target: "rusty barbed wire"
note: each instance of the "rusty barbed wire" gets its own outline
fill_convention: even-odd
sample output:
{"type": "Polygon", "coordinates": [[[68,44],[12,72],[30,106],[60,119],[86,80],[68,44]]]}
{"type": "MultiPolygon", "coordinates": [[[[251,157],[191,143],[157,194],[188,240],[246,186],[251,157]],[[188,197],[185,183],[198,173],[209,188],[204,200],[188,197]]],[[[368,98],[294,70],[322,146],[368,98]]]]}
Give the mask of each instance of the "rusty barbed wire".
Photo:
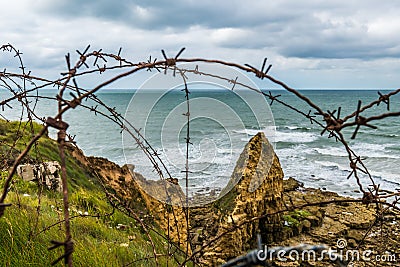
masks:
{"type": "MultiPolygon", "coordinates": [[[[372,122],[390,117],[400,117],[400,112],[391,112],[390,98],[400,93],[400,89],[394,90],[386,94],[378,92],[378,99],[363,106],[360,100],[355,111],[341,118],[341,107],[334,111],[324,110],[297,90],[274,78],[268,74],[272,67],[271,63],[265,70],[267,60],[265,57],[260,70],[248,64],[241,65],[236,63],[199,58],[185,59],[180,57],[185,48],[181,49],[174,58],[169,58],[164,50],[161,50],[164,60],[158,60],[150,56],[148,60],[135,63],[126,59],[121,56],[122,47],[116,54],[110,53],[104,53],[101,49],[90,51],[90,44],[82,51],[76,50],[78,59],[73,67],[70,53],[66,55],[67,72],[61,73],[62,77],[54,81],[34,76],[27,72],[22,59],[22,53],[9,44],[0,47],[0,51],[12,53],[19,63],[19,69],[23,73],[9,72],[5,69],[0,74],[0,86],[11,92],[13,96],[0,101],[1,109],[12,108],[12,102],[17,101],[22,107],[17,135],[20,135],[24,111],[31,125],[31,132],[33,136],[25,146],[24,151],[19,151],[13,162],[5,182],[0,200],[0,219],[3,215],[5,208],[10,207],[11,203],[4,203],[18,166],[27,156],[29,152],[46,133],[49,128],[57,129],[62,172],[64,215],[66,237],[65,241],[52,241],[53,245],[50,249],[64,246],[64,253],[54,263],[64,259],[67,265],[72,266],[73,243],[70,228],[70,223],[67,182],[65,155],[64,149],[67,142],[73,142],[73,138],[67,133],[68,123],[63,120],[63,115],[67,110],[83,107],[112,121],[118,125],[131,136],[150,161],[161,179],[172,178],[168,169],[159,156],[158,152],[151,145],[141,133],[113,108],[106,105],[95,94],[98,90],[120,79],[134,74],[142,70],[150,71],[163,69],[166,75],[168,70],[172,70],[173,75],[179,73],[185,85],[184,89],[187,105],[186,168],[186,223],[187,227],[186,258],[180,265],[182,266],[189,261],[194,260],[199,251],[197,250],[189,255],[189,234],[190,228],[188,200],[188,177],[190,172],[188,162],[190,139],[190,132],[189,123],[190,119],[189,92],[185,78],[185,71],[200,75],[206,75],[223,80],[232,86],[233,91],[237,84],[254,91],[270,100],[271,105],[275,103],[280,104],[301,115],[312,123],[322,128],[321,135],[327,134],[328,138],[333,138],[342,144],[348,155],[350,170],[349,178],[354,177],[363,195],[362,199],[347,200],[343,202],[360,202],[364,204],[376,204],[378,215],[384,211],[383,207],[399,210],[400,192],[382,192],[376,184],[362,158],[351,149],[342,131],[346,128],[355,127],[351,139],[355,139],[361,127],[375,128],[372,122]],[[237,78],[224,77],[200,71],[198,67],[191,69],[180,67],[177,63],[205,63],[229,66],[248,73],[252,73],[261,80],[267,80],[278,85],[307,104],[310,110],[304,111],[285,102],[281,95],[273,95],[270,91],[267,93],[242,83],[237,78]],[[120,70],[129,69],[108,79],[89,90],[78,87],[77,78],[93,74],[99,74],[116,69],[120,70]],[[58,111],[54,117],[42,118],[36,115],[35,109],[40,98],[52,99],[58,103],[58,111]],[[39,95],[38,90],[50,86],[58,86],[58,93],[55,99],[39,95]],[[382,103],[385,104],[387,112],[372,116],[361,116],[364,112],[382,103]],[[87,106],[81,101],[91,99],[100,106],[104,107],[108,114],[98,109],[98,106],[87,106]],[[360,172],[368,177],[372,185],[366,189],[361,182],[360,172]],[[42,122],[42,128],[34,135],[32,123],[35,119],[42,122]],[[70,90],[68,99],[64,97],[65,90],[70,90]],[[391,203],[385,202],[389,198],[395,198],[391,203]],[[37,93],[29,97],[28,93],[37,93]],[[31,88],[27,87],[28,81],[31,88]],[[29,99],[33,100],[33,106],[29,99]]],[[[142,222],[139,216],[117,198],[105,190],[110,203],[130,214],[139,222],[151,241],[154,255],[147,258],[153,258],[158,266],[157,256],[172,257],[170,251],[165,255],[157,253],[154,243],[148,231],[156,231],[146,227],[142,222]]],[[[339,202],[338,201],[309,203],[295,207],[293,205],[279,212],[283,212],[291,209],[339,202]]],[[[258,217],[252,218],[234,226],[236,228],[253,221],[262,219],[272,214],[265,214],[258,217]]],[[[222,236],[216,236],[200,249],[200,251],[209,246],[222,236]]],[[[16,148],[17,138],[6,153],[10,156],[16,148]]],[[[172,243],[168,232],[167,237],[160,233],[168,242],[168,246],[172,243]]],[[[168,231],[170,222],[168,216],[168,231]]],[[[234,229],[227,229],[225,233],[234,229]]],[[[5,168],[8,164],[2,163],[5,168]]]]}
{"type": "MultiPolygon", "coordinates": [[[[180,72],[182,78],[184,83],[184,89],[180,90],[183,91],[185,95],[186,113],[181,114],[186,117],[186,134],[185,141],[186,145],[185,158],[185,171],[181,171],[185,173],[185,192],[186,190],[185,200],[186,204],[185,209],[186,222],[187,230],[186,251],[186,255],[189,255],[189,247],[191,242],[190,239],[190,229],[189,218],[190,214],[189,205],[189,173],[191,172],[189,168],[189,145],[193,145],[190,140],[190,100],[189,95],[190,93],[184,73],[180,72]]],[[[175,60],[181,54],[184,49],[183,49],[176,55],[175,60]]]]}

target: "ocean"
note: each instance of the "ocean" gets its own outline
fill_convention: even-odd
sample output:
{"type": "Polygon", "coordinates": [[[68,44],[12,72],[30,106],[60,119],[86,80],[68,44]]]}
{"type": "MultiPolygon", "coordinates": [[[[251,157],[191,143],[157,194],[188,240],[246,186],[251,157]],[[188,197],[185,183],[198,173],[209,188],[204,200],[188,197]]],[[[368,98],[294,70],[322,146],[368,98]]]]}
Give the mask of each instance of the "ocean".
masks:
{"type": "MultiPolygon", "coordinates": [[[[307,186],[336,192],[340,194],[357,197],[361,196],[354,178],[347,179],[350,169],[347,154],[342,145],[326,134],[321,136],[322,129],[297,113],[276,102],[269,108],[269,101],[257,94],[239,93],[232,91],[212,88],[208,90],[192,89],[190,95],[190,124],[188,153],[189,171],[189,193],[220,191],[227,183],[239,156],[248,140],[259,131],[263,131],[274,147],[283,169],[286,178],[292,177],[302,182],[307,186]]],[[[98,98],[127,118],[146,138],[153,148],[157,151],[173,177],[178,179],[181,185],[185,185],[185,174],[187,126],[187,105],[184,92],[177,88],[166,93],[155,90],[136,94],[134,90],[103,90],[98,93],[98,98]]],[[[86,155],[104,157],[121,165],[128,163],[135,165],[135,169],[149,179],[158,179],[158,175],[145,155],[137,146],[133,139],[112,122],[86,109],[79,107],[66,113],[65,119],[70,125],[68,131],[86,155]]],[[[353,150],[362,157],[375,181],[381,188],[393,191],[400,186],[400,118],[391,117],[371,123],[379,128],[377,130],[362,126],[355,140],[349,140],[355,128],[343,130],[343,132],[353,150]]],[[[341,106],[343,116],[356,110],[358,100],[367,103],[378,98],[377,90],[302,90],[301,92],[325,110],[336,110],[341,106]]],[[[272,90],[273,95],[281,95],[279,99],[307,113],[310,109],[306,104],[289,93],[281,90],[272,90]]],[[[36,113],[41,117],[54,116],[57,106],[55,102],[42,98],[36,104],[36,113]]],[[[20,118],[21,112],[15,105],[12,109],[6,107],[0,114],[8,119],[14,120],[20,118]]],[[[399,111],[400,97],[395,95],[391,101],[391,109],[399,111]]],[[[365,115],[386,112],[385,106],[382,104],[365,115]]],[[[40,95],[55,96],[56,90],[41,90],[40,95]]],[[[10,94],[4,90],[0,90],[0,101],[10,94]]],[[[91,108],[97,105],[89,100],[82,102],[91,108]]],[[[361,180],[366,187],[371,183],[364,175],[361,180]]],[[[50,135],[54,136],[55,132],[51,130],[50,135]]]]}

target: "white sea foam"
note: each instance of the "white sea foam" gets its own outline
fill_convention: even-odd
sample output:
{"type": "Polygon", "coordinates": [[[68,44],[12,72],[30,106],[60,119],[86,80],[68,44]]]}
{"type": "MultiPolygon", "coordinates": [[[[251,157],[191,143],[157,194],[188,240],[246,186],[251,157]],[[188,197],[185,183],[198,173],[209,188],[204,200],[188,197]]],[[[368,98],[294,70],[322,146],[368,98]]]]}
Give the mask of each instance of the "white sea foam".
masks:
{"type": "Polygon", "coordinates": [[[245,134],[251,136],[253,136],[260,132],[264,132],[267,136],[272,135],[276,130],[276,126],[269,126],[262,129],[247,129],[237,130],[233,130],[234,133],[245,134]]]}
{"type": "Polygon", "coordinates": [[[311,133],[293,132],[288,132],[276,131],[275,134],[275,142],[279,142],[296,143],[310,143],[316,141],[319,137],[315,134],[311,133]]]}
{"type": "Polygon", "coordinates": [[[400,175],[398,174],[392,173],[385,171],[376,171],[372,170],[370,172],[373,177],[376,177],[383,181],[383,182],[393,184],[400,186],[400,175]]]}
{"type": "Polygon", "coordinates": [[[313,149],[313,150],[322,155],[327,155],[337,157],[347,157],[348,154],[347,153],[345,149],[341,147],[328,147],[318,148],[319,147],[313,149]]]}
{"type": "Polygon", "coordinates": [[[392,153],[386,151],[386,147],[387,148],[392,146],[389,144],[382,144],[362,143],[358,143],[351,146],[358,154],[359,154],[364,157],[371,158],[381,158],[396,159],[400,159],[400,155],[392,153]]]}
{"type": "Polygon", "coordinates": [[[284,128],[291,130],[311,130],[311,129],[310,127],[296,126],[285,126],[284,128]]]}
{"type": "MultiPolygon", "coordinates": [[[[270,128],[269,128],[261,130],[261,131],[265,133],[267,137],[268,137],[276,143],[280,142],[293,143],[309,143],[318,140],[319,137],[316,134],[312,133],[308,133],[292,131],[288,132],[274,130],[270,128]]],[[[241,130],[235,131],[233,131],[237,133],[246,134],[252,136],[258,133],[260,130],[246,129],[245,130],[241,130]]],[[[240,140],[245,141],[246,139],[247,138],[243,138],[240,140]]]]}
{"type": "MultiPolygon", "coordinates": [[[[350,146],[357,155],[358,153],[361,157],[368,158],[381,158],[396,159],[400,159],[400,155],[397,155],[384,150],[388,145],[370,144],[366,143],[362,143],[351,146],[350,146]]],[[[347,157],[348,155],[344,147],[326,147],[318,148],[318,147],[313,149],[321,155],[327,155],[335,157],[347,157]]]]}
{"type": "Polygon", "coordinates": [[[320,165],[324,167],[327,167],[331,169],[336,169],[342,171],[350,171],[349,168],[349,166],[347,165],[340,164],[336,162],[326,161],[315,161],[315,163],[320,165]]]}

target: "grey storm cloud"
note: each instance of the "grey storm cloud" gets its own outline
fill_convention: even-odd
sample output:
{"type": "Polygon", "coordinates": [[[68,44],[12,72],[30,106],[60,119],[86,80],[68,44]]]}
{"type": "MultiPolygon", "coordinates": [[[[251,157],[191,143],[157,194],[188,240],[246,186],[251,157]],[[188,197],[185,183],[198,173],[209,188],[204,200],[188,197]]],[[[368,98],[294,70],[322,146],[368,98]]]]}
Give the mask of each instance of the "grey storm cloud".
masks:
{"type": "MultiPolygon", "coordinates": [[[[400,69],[400,1],[344,0],[331,1],[313,0],[273,0],[269,1],[257,0],[201,0],[149,1],[127,0],[112,1],[108,0],[35,0],[4,1],[0,13],[0,22],[3,26],[1,34],[4,43],[11,42],[24,52],[24,58],[30,67],[40,69],[44,72],[58,73],[65,69],[64,54],[70,52],[76,57],[75,49],[83,49],[90,43],[93,49],[103,48],[103,51],[116,52],[122,46],[124,56],[131,57],[150,54],[161,58],[160,49],[165,49],[169,56],[185,45],[185,56],[220,58],[257,65],[266,55],[273,65],[272,70],[301,80],[304,86],[314,86],[318,81],[313,82],[303,74],[318,73],[319,82],[334,76],[333,82],[339,81],[339,77],[351,81],[355,76],[349,74],[348,69],[360,68],[358,80],[353,83],[365,84],[370,87],[374,84],[384,84],[388,87],[397,86],[397,74],[400,69]],[[364,77],[372,77],[370,73],[377,74],[376,70],[381,71],[380,83],[376,77],[370,81],[364,77]]],[[[15,62],[7,57],[0,57],[0,61],[8,66],[15,62]]]]}
{"type": "MultiPolygon", "coordinates": [[[[120,1],[94,0],[81,1],[77,0],[67,1],[50,1],[43,11],[71,18],[84,16],[119,22],[134,28],[153,31],[167,29],[173,29],[177,31],[183,31],[195,26],[218,30],[226,28],[232,29],[229,38],[216,38],[215,42],[218,46],[228,48],[265,49],[273,50],[285,57],[314,58],[356,58],[367,59],[383,57],[400,57],[400,48],[396,45],[400,39],[399,35],[395,36],[375,36],[370,33],[368,23],[379,14],[388,14],[400,8],[400,3],[386,2],[378,4],[374,1],[259,1],[212,1],[208,0],[198,1],[187,0],[165,1],[160,0],[150,1],[124,0],[120,1]]],[[[210,36],[195,36],[193,37],[206,39],[210,36]]]]}
{"type": "Polygon", "coordinates": [[[70,1],[59,1],[49,2],[49,4],[45,9],[68,17],[81,16],[91,16],[120,21],[136,27],[147,29],[161,29],[170,27],[179,28],[184,28],[196,25],[204,26],[212,28],[254,26],[267,21],[277,21],[286,19],[282,15],[268,14],[268,7],[255,2],[254,5],[248,4],[244,6],[242,1],[233,1],[229,2],[221,1],[186,1],[182,0],[172,1],[163,1],[159,0],[146,2],[132,0],[114,1],[100,0],[101,1],[92,0],[84,1],[72,0],[70,1]],[[257,14],[253,13],[257,10],[257,14]]]}

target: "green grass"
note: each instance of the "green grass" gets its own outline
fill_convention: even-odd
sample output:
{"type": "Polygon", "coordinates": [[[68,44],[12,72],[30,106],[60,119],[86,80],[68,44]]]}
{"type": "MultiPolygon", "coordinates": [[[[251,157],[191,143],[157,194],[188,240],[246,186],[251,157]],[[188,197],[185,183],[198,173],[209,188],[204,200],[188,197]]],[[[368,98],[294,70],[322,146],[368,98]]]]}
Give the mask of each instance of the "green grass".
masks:
{"type": "MultiPolygon", "coordinates": [[[[86,169],[75,159],[71,155],[67,148],[67,173],[69,181],[70,201],[71,226],[74,245],[73,261],[75,266],[123,266],[132,262],[131,266],[154,266],[152,247],[148,238],[141,226],[132,218],[117,210],[113,210],[96,179],[90,176],[91,171],[86,169]]],[[[5,203],[12,203],[11,207],[6,208],[4,216],[0,218],[0,266],[48,266],[56,259],[63,254],[63,247],[48,251],[52,240],[63,241],[65,237],[64,225],[60,222],[63,218],[63,204],[61,194],[44,189],[41,194],[36,182],[25,182],[15,175],[5,203]]],[[[18,150],[22,150],[33,135],[31,129],[35,132],[39,131],[41,126],[37,124],[30,125],[25,123],[11,122],[10,124],[0,119],[0,155],[2,160],[10,160],[17,155],[18,150]],[[10,155],[9,145],[16,143],[15,148],[10,155]]],[[[29,154],[27,161],[59,160],[57,143],[46,136],[41,139],[29,154]]],[[[167,242],[153,231],[149,232],[155,244],[157,253],[163,255],[167,253],[167,242]]],[[[2,169],[0,179],[0,189],[3,189],[4,180],[7,176],[7,169],[2,169]]],[[[159,256],[159,262],[161,266],[167,266],[166,257],[159,256]]],[[[162,232],[157,225],[151,224],[146,227],[162,232]]],[[[179,260],[183,261],[185,255],[174,253],[179,260]]],[[[172,258],[169,262],[169,266],[178,265],[172,258]]]]}
{"type": "MultiPolygon", "coordinates": [[[[47,266],[58,257],[63,254],[63,249],[59,248],[53,251],[47,250],[51,245],[50,240],[56,240],[61,241],[65,239],[64,224],[58,224],[45,231],[41,231],[58,222],[62,217],[62,201],[58,199],[51,199],[45,196],[41,197],[40,213],[38,217],[36,208],[38,204],[38,195],[23,196],[27,193],[20,192],[18,201],[17,194],[11,191],[8,201],[14,205],[7,209],[5,214],[0,220],[0,266],[47,266]]],[[[86,210],[74,200],[82,198],[74,193],[71,198],[71,215],[76,217],[72,219],[71,224],[75,251],[73,255],[74,266],[121,266],[142,258],[146,258],[152,255],[152,249],[149,241],[141,228],[133,219],[118,211],[110,216],[97,218],[86,216],[79,216],[79,213],[85,214],[96,215],[95,210],[100,212],[97,208],[86,210]],[[124,230],[118,228],[119,224],[127,226],[124,230]]],[[[152,234],[158,253],[166,252],[166,242],[156,235],[152,234]]],[[[95,196],[89,197],[103,208],[111,210],[105,201],[95,196]]],[[[154,266],[154,260],[136,262],[133,266],[154,266]]],[[[165,259],[160,258],[161,265],[166,265],[165,259]]]]}

